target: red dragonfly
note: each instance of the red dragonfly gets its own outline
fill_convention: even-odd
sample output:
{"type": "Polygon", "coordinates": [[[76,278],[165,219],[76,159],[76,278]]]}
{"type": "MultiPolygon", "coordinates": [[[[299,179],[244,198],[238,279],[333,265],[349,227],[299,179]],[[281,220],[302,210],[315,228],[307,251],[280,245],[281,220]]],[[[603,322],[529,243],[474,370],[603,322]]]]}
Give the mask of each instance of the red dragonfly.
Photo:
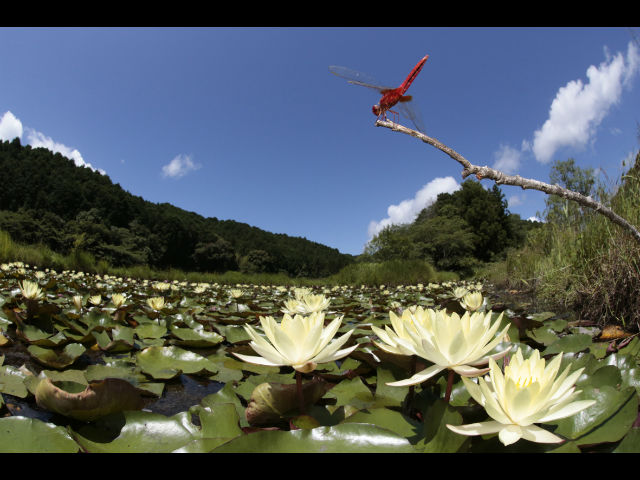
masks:
{"type": "Polygon", "coordinates": [[[396,88],[381,86],[372,78],[362,73],[340,66],[329,66],[330,72],[340,77],[347,79],[351,84],[363,86],[377,90],[382,95],[379,104],[372,106],[372,112],[380,119],[386,120],[387,111],[397,116],[398,113],[390,109],[397,104],[402,113],[411,120],[418,130],[424,133],[424,128],[417,113],[413,107],[408,106],[413,97],[409,95],[404,95],[423,67],[430,55],[425,55],[415,66],[401,85],[396,88]]]}

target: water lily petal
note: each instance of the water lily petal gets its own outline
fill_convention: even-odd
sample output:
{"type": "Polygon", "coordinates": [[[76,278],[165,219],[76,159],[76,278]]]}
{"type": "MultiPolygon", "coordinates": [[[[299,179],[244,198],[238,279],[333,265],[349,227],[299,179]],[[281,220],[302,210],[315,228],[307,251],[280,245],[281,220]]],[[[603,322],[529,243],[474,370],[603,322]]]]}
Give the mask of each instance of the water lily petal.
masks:
{"type": "Polygon", "coordinates": [[[386,385],[393,386],[408,386],[418,384],[423,382],[445,369],[445,368],[438,365],[434,365],[422,371],[415,374],[411,377],[407,379],[399,381],[386,383],[386,385]]]}
{"type": "Polygon", "coordinates": [[[503,426],[499,433],[499,438],[502,443],[507,446],[516,442],[521,438],[522,438],[524,433],[521,426],[512,424],[503,426]]]}
{"type": "Polygon", "coordinates": [[[565,405],[560,408],[550,410],[547,415],[537,420],[538,423],[544,423],[571,416],[591,406],[597,402],[594,400],[581,400],[583,401],[578,401],[565,405]]]}
{"type": "Polygon", "coordinates": [[[530,425],[522,428],[522,438],[533,442],[540,443],[559,443],[564,441],[562,438],[542,428],[535,425],[530,425]]]}
{"type": "Polygon", "coordinates": [[[486,422],[480,422],[463,425],[454,425],[446,424],[447,427],[454,432],[463,435],[471,436],[480,435],[486,435],[496,433],[502,430],[506,425],[496,421],[488,421],[486,422]]]}
{"type": "Polygon", "coordinates": [[[276,363],[272,362],[261,356],[252,356],[235,353],[232,352],[233,355],[246,362],[259,365],[272,366],[281,366],[285,364],[280,363],[276,363]]]}
{"type": "Polygon", "coordinates": [[[460,366],[451,367],[454,371],[463,377],[474,377],[485,374],[489,371],[489,367],[482,369],[478,369],[468,365],[458,365],[460,366]]]}

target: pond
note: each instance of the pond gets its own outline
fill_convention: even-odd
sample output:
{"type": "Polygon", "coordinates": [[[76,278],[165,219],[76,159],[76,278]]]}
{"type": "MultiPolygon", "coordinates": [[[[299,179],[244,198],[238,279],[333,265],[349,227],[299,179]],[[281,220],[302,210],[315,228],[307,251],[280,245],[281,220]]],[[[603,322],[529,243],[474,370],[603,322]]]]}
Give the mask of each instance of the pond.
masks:
{"type": "MultiPolygon", "coordinates": [[[[16,263],[0,277],[0,366],[1,422],[6,433],[0,441],[0,451],[144,452],[291,452],[339,451],[344,452],[523,452],[640,451],[637,432],[640,341],[631,333],[586,324],[567,312],[539,311],[534,299],[520,292],[498,292],[475,282],[389,286],[334,286],[299,288],[278,286],[169,283],[54,272],[41,273],[16,263]],[[569,375],[574,384],[563,386],[578,409],[573,415],[542,422],[534,428],[510,426],[482,435],[464,433],[467,424],[492,422],[476,390],[488,375],[508,375],[520,363],[559,369],[554,375],[569,375]],[[273,316],[279,329],[284,312],[305,317],[322,314],[324,330],[338,318],[334,341],[347,334],[347,356],[315,365],[298,376],[292,367],[250,363],[241,359],[256,355],[247,326],[262,335],[262,318],[273,316]],[[439,369],[428,349],[419,355],[384,350],[384,330],[423,321],[431,315],[439,319],[433,327],[452,342],[451,347],[474,341],[458,334],[467,318],[481,319],[494,328],[495,345],[486,353],[495,359],[493,370],[464,366],[439,369]],[[25,297],[24,280],[35,281],[42,294],[34,302],[25,297]],[[530,431],[556,442],[544,443],[527,439],[530,431]],[[461,322],[460,330],[442,331],[449,322],[461,322]],[[486,370],[470,376],[471,384],[457,373],[486,370]],[[422,381],[407,385],[412,374],[422,381]],[[506,440],[514,429],[517,441],[506,440]],[[316,315],[303,308],[317,308],[316,315]]],[[[538,388],[539,378],[531,377],[518,388],[538,388]]]]}

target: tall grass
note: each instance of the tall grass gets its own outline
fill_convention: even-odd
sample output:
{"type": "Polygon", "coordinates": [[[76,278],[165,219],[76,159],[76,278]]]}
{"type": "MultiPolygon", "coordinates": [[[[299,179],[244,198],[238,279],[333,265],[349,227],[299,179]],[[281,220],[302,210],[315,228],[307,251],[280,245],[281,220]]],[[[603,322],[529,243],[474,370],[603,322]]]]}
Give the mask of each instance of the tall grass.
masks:
{"type": "Polygon", "coordinates": [[[459,276],[448,272],[437,272],[432,265],[425,261],[419,260],[393,260],[379,263],[365,262],[355,263],[347,266],[339,272],[328,279],[330,283],[338,284],[393,285],[439,282],[449,280],[457,280],[459,276]]]}
{"type": "MultiPolygon", "coordinates": [[[[532,289],[543,302],[574,310],[583,318],[601,325],[615,323],[640,330],[640,246],[628,233],[603,216],[592,211],[585,211],[581,217],[571,222],[559,224],[550,223],[531,232],[523,248],[509,253],[506,260],[481,272],[485,279],[506,287],[532,289]]],[[[634,166],[608,191],[598,192],[601,200],[608,204],[614,211],[634,225],[640,228],[640,152],[636,157],[634,166]]]]}

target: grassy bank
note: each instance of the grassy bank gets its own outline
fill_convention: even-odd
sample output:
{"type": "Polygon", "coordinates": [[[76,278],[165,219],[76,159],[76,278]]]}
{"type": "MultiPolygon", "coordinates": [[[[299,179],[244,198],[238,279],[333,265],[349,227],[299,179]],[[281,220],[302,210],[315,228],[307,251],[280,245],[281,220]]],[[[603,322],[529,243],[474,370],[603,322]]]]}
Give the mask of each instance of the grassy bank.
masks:
{"type": "Polygon", "coordinates": [[[457,280],[459,276],[448,272],[437,272],[428,262],[420,261],[396,260],[377,263],[356,263],[348,266],[332,276],[323,278],[293,278],[281,273],[259,273],[253,274],[234,271],[219,273],[186,272],[177,269],[155,270],[146,265],[138,265],[125,268],[113,267],[103,260],[98,260],[91,254],[78,250],[66,255],[59,254],[43,245],[24,245],[13,241],[8,233],[0,230],[0,262],[5,263],[18,261],[43,269],[47,268],[59,271],[80,271],[97,274],[156,280],[216,283],[229,285],[238,284],[311,286],[316,285],[389,285],[427,283],[457,280]]]}
{"type": "MultiPolygon", "coordinates": [[[[494,264],[479,273],[482,278],[506,288],[529,289],[547,303],[574,310],[582,319],[595,322],[600,325],[618,324],[633,330],[640,330],[640,247],[628,232],[615,225],[602,215],[589,210],[576,215],[545,224],[543,228],[531,232],[524,248],[509,253],[505,261],[494,264]]],[[[600,200],[634,225],[640,226],[640,153],[630,170],[608,191],[599,191],[600,200]]]]}

